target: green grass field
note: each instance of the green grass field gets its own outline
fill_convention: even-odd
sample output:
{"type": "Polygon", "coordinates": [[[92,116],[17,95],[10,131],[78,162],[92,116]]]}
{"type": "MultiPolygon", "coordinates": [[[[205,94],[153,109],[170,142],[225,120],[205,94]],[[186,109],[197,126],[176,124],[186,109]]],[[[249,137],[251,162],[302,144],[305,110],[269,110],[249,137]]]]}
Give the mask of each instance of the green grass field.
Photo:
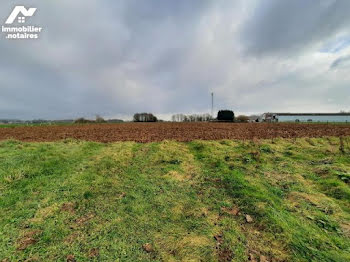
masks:
{"type": "Polygon", "coordinates": [[[249,261],[350,261],[350,138],[344,138],[344,150],[340,150],[340,138],[326,138],[310,139],[304,138],[293,140],[278,139],[259,141],[197,141],[186,143],[168,141],[144,144],[125,142],[106,144],[68,140],[54,143],[24,143],[16,141],[0,141],[0,261],[249,261]]]}

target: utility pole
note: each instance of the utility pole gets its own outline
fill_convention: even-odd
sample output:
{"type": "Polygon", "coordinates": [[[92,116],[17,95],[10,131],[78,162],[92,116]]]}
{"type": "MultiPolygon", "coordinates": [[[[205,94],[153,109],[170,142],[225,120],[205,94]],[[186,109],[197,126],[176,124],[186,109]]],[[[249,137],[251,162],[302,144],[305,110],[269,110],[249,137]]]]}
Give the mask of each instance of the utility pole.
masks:
{"type": "Polygon", "coordinates": [[[212,118],[214,118],[214,115],[213,117],[214,111],[213,113],[214,109],[214,94],[212,91],[211,96],[211,100],[212,104],[211,113],[212,118]]]}

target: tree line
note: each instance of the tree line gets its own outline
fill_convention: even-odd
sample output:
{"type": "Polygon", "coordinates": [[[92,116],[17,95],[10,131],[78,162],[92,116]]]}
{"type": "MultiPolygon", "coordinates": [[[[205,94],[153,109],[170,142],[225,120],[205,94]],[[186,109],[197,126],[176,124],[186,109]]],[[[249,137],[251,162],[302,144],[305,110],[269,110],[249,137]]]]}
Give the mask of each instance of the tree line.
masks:
{"type": "Polygon", "coordinates": [[[135,115],[134,113],[133,120],[135,122],[157,122],[158,120],[156,116],[155,116],[151,113],[136,113],[135,115]]]}
{"type": "MultiPolygon", "coordinates": [[[[243,115],[239,115],[236,119],[234,112],[231,110],[220,110],[217,115],[218,116],[214,119],[209,113],[203,114],[188,114],[190,115],[182,114],[176,114],[172,115],[171,120],[173,122],[207,122],[211,121],[232,122],[241,122],[239,123],[249,122],[249,117],[243,115]]],[[[133,119],[134,122],[157,122],[158,120],[156,116],[155,116],[151,113],[135,113],[133,119]]]]}
{"type": "Polygon", "coordinates": [[[213,120],[212,116],[209,114],[194,114],[190,115],[178,114],[176,114],[171,117],[172,122],[205,122],[213,120]]]}

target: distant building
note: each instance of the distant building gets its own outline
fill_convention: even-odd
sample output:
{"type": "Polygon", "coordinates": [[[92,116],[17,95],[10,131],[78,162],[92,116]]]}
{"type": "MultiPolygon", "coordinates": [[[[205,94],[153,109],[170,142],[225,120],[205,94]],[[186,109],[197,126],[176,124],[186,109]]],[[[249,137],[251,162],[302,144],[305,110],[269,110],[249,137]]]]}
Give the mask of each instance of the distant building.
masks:
{"type": "Polygon", "coordinates": [[[261,115],[252,115],[248,116],[249,118],[249,122],[253,123],[254,122],[261,122],[261,115]]]}
{"type": "Polygon", "coordinates": [[[265,122],[339,122],[350,123],[350,113],[264,113],[262,116],[262,121],[265,122]]]}

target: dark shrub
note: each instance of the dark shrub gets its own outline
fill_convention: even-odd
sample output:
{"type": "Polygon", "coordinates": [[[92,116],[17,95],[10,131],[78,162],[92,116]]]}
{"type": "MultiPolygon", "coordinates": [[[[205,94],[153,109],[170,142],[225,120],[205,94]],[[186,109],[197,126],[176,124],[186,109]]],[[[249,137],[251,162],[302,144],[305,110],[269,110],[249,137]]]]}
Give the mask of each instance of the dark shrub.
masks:
{"type": "Polygon", "coordinates": [[[88,120],[84,118],[79,118],[75,120],[74,123],[78,124],[91,123],[95,121],[88,120]]]}
{"type": "Polygon", "coordinates": [[[223,121],[232,122],[234,121],[234,112],[230,110],[220,110],[218,113],[217,118],[219,121],[223,121]]]}

